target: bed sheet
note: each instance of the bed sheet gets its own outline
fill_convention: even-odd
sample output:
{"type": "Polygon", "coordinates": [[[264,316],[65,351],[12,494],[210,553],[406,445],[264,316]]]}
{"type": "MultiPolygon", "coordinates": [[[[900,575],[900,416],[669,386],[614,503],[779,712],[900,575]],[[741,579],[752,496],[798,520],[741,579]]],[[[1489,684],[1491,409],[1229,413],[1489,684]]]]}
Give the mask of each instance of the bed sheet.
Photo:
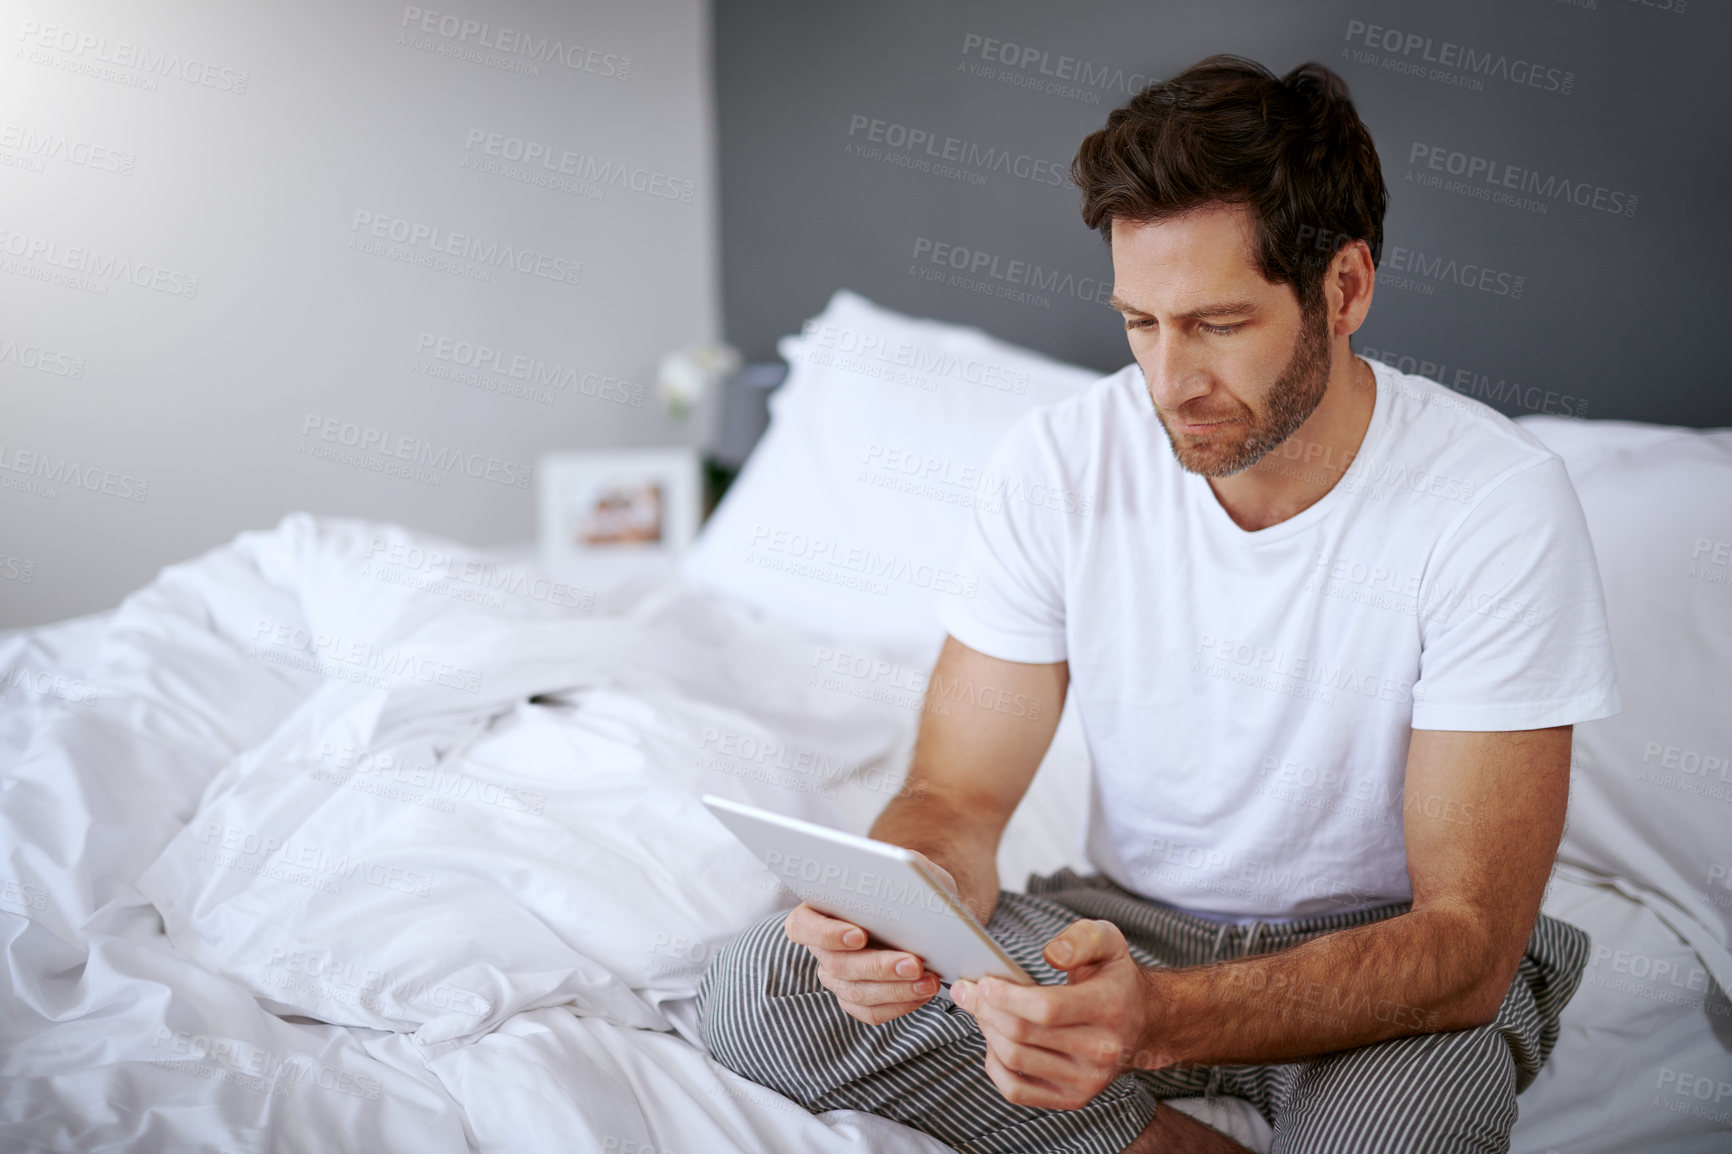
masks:
{"type": "Polygon", "coordinates": [[[1535,1081],[1517,1100],[1519,1117],[1511,1138],[1514,1154],[1624,1154],[1630,1150],[1670,1154],[1718,1154],[1732,1148],[1732,1004],[1691,944],[1649,906],[1605,881],[1563,867],[1553,876],[1542,910],[1587,932],[1592,946],[1582,985],[1561,1014],[1559,1042],[1535,1081]]]}
{"type": "Polygon", "coordinates": [[[10,630],[0,634],[0,774],[4,774],[23,753],[32,733],[63,705],[83,703],[94,698],[95,688],[78,675],[89,666],[111,613],[100,613],[29,629],[10,630]]]}
{"type": "Polygon", "coordinates": [[[300,1151],[363,1149],[386,1152],[459,1151],[471,1148],[462,1111],[405,1037],[382,1031],[363,1031],[270,1015],[245,990],[198,967],[173,950],[148,904],[135,895],[116,899],[86,925],[80,945],[69,945],[40,923],[11,914],[0,915],[7,962],[0,1004],[0,1147],[13,1151],[300,1151]]]}

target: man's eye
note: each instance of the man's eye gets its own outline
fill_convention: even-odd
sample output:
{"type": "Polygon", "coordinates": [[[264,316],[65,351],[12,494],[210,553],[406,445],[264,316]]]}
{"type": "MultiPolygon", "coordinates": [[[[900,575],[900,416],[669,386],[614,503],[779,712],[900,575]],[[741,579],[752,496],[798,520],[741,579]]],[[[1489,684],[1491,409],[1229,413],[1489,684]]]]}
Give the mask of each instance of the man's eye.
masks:
{"type": "MultiPolygon", "coordinates": [[[[1204,332],[1215,335],[1231,335],[1243,326],[1243,322],[1233,325],[1221,326],[1199,323],[1199,329],[1204,332]]],[[[1149,318],[1133,319],[1126,318],[1126,329],[1139,330],[1146,330],[1156,327],[1157,322],[1149,318]]]]}

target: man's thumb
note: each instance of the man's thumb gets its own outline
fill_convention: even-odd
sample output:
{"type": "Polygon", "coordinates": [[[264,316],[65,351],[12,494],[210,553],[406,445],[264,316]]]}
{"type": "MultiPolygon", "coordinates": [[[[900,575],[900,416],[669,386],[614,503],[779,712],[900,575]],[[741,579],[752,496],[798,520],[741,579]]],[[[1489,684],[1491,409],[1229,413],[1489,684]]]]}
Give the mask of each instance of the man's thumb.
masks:
{"type": "Polygon", "coordinates": [[[1044,951],[1047,961],[1058,969],[1072,969],[1104,958],[1108,952],[1108,944],[1100,922],[1085,920],[1074,923],[1049,942],[1044,951]]]}

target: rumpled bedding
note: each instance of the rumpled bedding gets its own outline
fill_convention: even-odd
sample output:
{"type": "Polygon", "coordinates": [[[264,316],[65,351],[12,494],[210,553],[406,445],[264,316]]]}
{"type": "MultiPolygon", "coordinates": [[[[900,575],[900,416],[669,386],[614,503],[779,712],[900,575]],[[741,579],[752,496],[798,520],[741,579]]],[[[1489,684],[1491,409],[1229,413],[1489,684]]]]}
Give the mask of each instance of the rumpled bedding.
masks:
{"type": "Polygon", "coordinates": [[[707,791],[860,831],[900,784],[918,713],[872,687],[872,668],[929,667],[932,653],[867,653],[866,674],[838,684],[813,672],[835,655],[811,637],[688,588],[669,574],[575,591],[396,527],[297,515],[163,573],[111,613],[0,638],[0,917],[6,990],[0,996],[0,1147],[9,1150],[831,1150],[943,1148],[892,1122],[844,1111],[815,1117],[713,1063],[693,1044],[692,997],[707,957],[741,926],[794,900],[696,802],[707,791]]]}

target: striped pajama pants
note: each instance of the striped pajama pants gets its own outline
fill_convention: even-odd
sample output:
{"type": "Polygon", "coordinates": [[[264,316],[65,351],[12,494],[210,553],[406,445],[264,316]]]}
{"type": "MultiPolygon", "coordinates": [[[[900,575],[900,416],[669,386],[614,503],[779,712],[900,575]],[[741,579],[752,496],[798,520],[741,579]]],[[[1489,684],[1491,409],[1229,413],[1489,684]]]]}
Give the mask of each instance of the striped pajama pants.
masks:
{"type": "MultiPolygon", "coordinates": [[[[787,941],[779,914],[747,929],[711,961],[698,992],[700,1028],[712,1055],[727,1067],[816,1111],[848,1108],[882,1115],[914,1127],[966,1154],[1120,1152],[1146,1127],[1162,1099],[1224,1094],[1248,1099],[1273,1127],[1275,1154],[1310,1152],[1475,1152],[1507,1150],[1519,1092],[1533,1080],[1558,1037],[1558,1015],[1579,984],[1589,947],[1583,931],[1541,914],[1494,1023],[1465,1031],[1414,1035],[1292,1064],[1127,1071],[1082,1108],[1065,1112],[1006,1103],[984,1072],[985,1042],[972,1017],[941,995],[901,1019],[870,1027],[846,1015],[818,979],[816,962],[805,948],[787,941]]],[[[1108,919],[1123,930],[1134,958],[1144,966],[1196,965],[1284,949],[1319,935],[1403,913],[1406,904],[1277,924],[1221,925],[1137,897],[1108,880],[1063,872],[1030,879],[1028,895],[1002,893],[987,932],[1041,984],[1066,980],[1041,958],[1044,944],[1078,918],[1108,919]]],[[[1262,993],[1291,1015],[1351,1012],[1416,1013],[1409,1007],[1333,1006],[1314,989],[1305,997],[1262,993]]]]}

